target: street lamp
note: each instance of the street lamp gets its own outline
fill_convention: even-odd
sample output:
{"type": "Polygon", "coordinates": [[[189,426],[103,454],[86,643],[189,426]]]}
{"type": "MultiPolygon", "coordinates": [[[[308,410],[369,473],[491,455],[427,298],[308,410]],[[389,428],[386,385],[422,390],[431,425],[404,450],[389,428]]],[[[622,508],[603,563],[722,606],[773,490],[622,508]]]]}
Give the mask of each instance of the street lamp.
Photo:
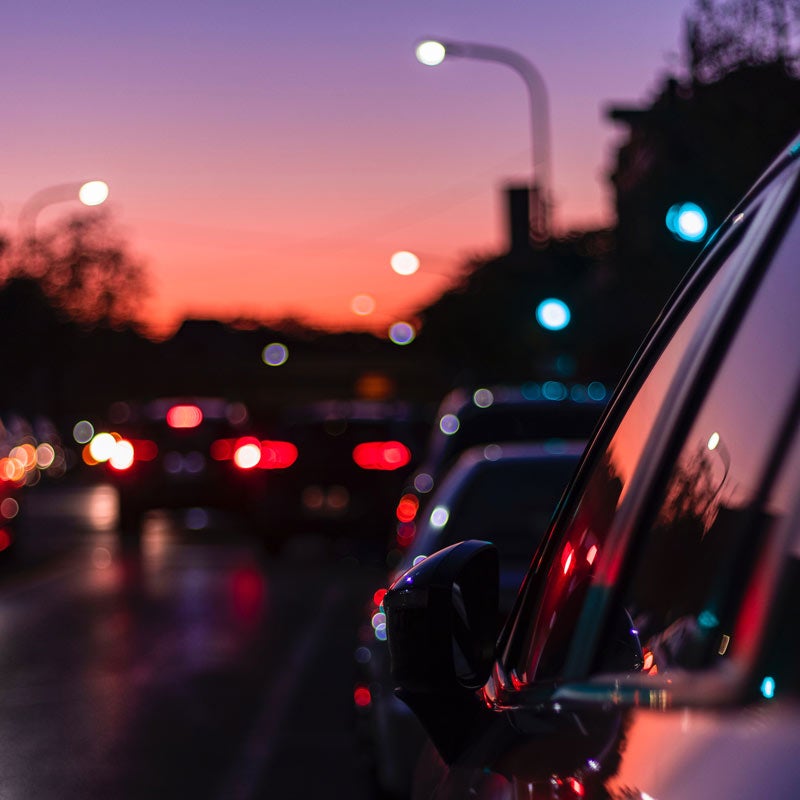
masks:
{"type": "Polygon", "coordinates": [[[18,223],[20,232],[28,238],[35,238],[36,232],[36,221],[39,213],[47,206],[57,203],[77,200],[88,206],[96,206],[102,204],[108,198],[109,188],[105,182],[97,180],[60,184],[43,189],[31,196],[25,203],[20,212],[18,223]]]}
{"type": "Polygon", "coordinates": [[[448,56],[461,57],[502,63],[516,71],[524,81],[528,92],[531,122],[532,150],[531,219],[531,232],[538,238],[548,238],[550,229],[549,211],[550,207],[550,182],[551,176],[550,149],[549,104],[545,83],[539,71],[526,59],[515,51],[497,46],[440,40],[424,40],[417,45],[415,52],[418,61],[427,66],[437,66],[448,56]]]}

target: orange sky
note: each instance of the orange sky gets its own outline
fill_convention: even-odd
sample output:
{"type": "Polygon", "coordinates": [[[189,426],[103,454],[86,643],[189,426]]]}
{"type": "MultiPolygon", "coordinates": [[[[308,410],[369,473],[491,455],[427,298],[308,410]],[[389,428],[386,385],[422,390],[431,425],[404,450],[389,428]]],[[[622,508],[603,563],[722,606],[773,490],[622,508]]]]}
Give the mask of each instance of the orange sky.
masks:
{"type": "MultiPolygon", "coordinates": [[[[547,6],[514,0],[493,5],[475,0],[410,1],[395,6],[356,0],[342,8],[317,0],[262,4],[244,0],[202,0],[190,13],[176,0],[111,5],[94,0],[33,0],[6,11],[0,64],[6,77],[2,138],[0,229],[13,236],[22,204],[45,186],[100,177],[112,187],[108,204],[118,227],[151,276],[154,294],[142,309],[143,319],[165,333],[186,316],[251,316],[273,319],[292,313],[315,325],[382,328],[434,298],[470,256],[498,253],[506,242],[502,186],[530,180],[531,132],[524,84],[506,65],[453,58],[436,68],[422,67],[413,57],[414,43],[428,34],[509,47],[534,62],[547,84],[551,125],[554,213],[557,230],[606,224],[612,216],[606,177],[619,131],[604,119],[607,104],[648,102],[667,70],[677,68],[684,4],[610,0],[597,9],[577,0],[547,6]],[[414,277],[398,277],[388,268],[389,256],[401,248],[420,254],[423,266],[414,277]],[[358,293],[372,293],[378,306],[370,318],[354,317],[349,302],[358,293]]],[[[42,211],[37,224],[43,227],[73,209],[66,202],[42,211]]]]}

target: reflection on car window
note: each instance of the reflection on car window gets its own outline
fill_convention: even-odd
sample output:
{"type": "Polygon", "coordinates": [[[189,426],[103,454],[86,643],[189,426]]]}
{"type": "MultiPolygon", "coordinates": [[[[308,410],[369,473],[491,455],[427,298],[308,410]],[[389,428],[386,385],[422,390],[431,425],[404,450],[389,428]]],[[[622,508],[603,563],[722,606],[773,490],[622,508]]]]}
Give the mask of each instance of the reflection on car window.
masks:
{"type": "Polygon", "coordinates": [[[800,277],[794,255],[800,246],[800,226],[796,226],[783,242],[771,270],[755,298],[692,425],[670,475],[662,501],[630,577],[623,601],[643,644],[644,670],[652,674],[668,670],[706,666],[712,654],[726,655],[734,650],[732,609],[725,605],[732,583],[740,588],[746,584],[740,572],[756,551],[758,533],[766,528],[767,520],[753,505],[799,380],[796,359],[785,356],[796,351],[800,336],[800,322],[795,304],[800,293],[800,277]]]}
{"type": "Polygon", "coordinates": [[[512,682],[517,686],[557,677],[564,663],[567,649],[591,579],[598,554],[603,546],[612,522],[620,506],[665,396],[690,340],[709,310],[734,258],[729,254],[676,331],[641,386],[621,421],[607,448],[595,466],[559,540],[557,551],[553,553],[540,596],[531,600],[537,604],[530,628],[522,632],[523,642],[510,651],[515,662],[508,665],[512,682]]]}

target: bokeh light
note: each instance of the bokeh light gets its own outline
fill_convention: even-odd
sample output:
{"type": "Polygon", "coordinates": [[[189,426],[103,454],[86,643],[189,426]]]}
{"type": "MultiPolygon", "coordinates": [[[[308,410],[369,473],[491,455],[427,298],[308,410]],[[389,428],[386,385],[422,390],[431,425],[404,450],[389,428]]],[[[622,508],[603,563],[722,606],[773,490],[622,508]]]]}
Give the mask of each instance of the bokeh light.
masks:
{"type": "Polygon", "coordinates": [[[442,416],[439,422],[439,427],[442,432],[447,435],[452,435],[457,432],[460,427],[460,421],[457,415],[449,413],[442,416]]]}
{"type": "Polygon", "coordinates": [[[562,330],[568,326],[571,318],[571,314],[568,306],[562,300],[555,298],[548,298],[539,303],[535,313],[537,321],[542,328],[552,331],[557,331],[562,330]]]}
{"type": "Polygon", "coordinates": [[[392,342],[398,345],[402,346],[410,344],[414,339],[416,335],[416,331],[412,325],[406,322],[396,322],[389,328],[389,337],[392,342]]]}
{"type": "Polygon", "coordinates": [[[78,194],[80,202],[88,206],[96,206],[102,204],[109,197],[109,187],[104,181],[94,180],[84,183],[80,188],[78,194]]]}
{"type": "Polygon", "coordinates": [[[351,310],[357,315],[362,316],[366,316],[374,312],[376,306],[376,302],[373,297],[367,294],[358,294],[351,301],[351,310]]]}
{"type": "Polygon", "coordinates": [[[442,63],[446,55],[446,47],[438,41],[430,40],[419,43],[415,50],[415,56],[420,63],[427,66],[436,66],[442,63]]]}
{"type": "Polygon", "coordinates": [[[262,355],[262,359],[265,364],[269,366],[281,366],[287,362],[289,355],[288,349],[285,345],[276,342],[268,344],[263,350],[262,355]]]}
{"type": "Polygon", "coordinates": [[[94,436],[89,445],[89,451],[93,459],[97,462],[104,462],[109,460],[113,455],[117,440],[112,434],[105,432],[101,432],[94,436]]]}
{"type": "Polygon", "coordinates": [[[94,435],[94,428],[92,424],[86,420],[78,421],[73,428],[73,437],[76,442],[80,444],[86,444],[91,440],[94,435]]]}
{"type": "Polygon", "coordinates": [[[419,270],[420,264],[420,260],[415,254],[408,251],[398,251],[391,256],[390,263],[392,270],[399,275],[408,276],[415,274],[419,270]]]}

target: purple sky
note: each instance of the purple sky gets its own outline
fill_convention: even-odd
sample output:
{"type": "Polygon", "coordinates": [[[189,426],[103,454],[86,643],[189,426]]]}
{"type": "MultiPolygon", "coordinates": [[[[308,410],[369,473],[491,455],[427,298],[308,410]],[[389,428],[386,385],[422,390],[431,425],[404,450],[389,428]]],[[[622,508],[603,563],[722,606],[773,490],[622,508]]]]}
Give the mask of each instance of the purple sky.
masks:
{"type": "MultiPolygon", "coordinates": [[[[136,3],[30,0],[3,10],[3,101],[0,230],[16,234],[20,208],[33,194],[51,185],[102,177],[112,187],[108,205],[117,226],[152,278],[153,294],[142,309],[143,317],[165,332],[185,315],[278,317],[290,313],[324,326],[381,328],[436,296],[470,256],[499,252],[506,240],[502,186],[530,178],[531,131],[524,83],[508,66],[452,58],[437,68],[425,68],[414,60],[414,44],[425,35],[495,45],[518,51],[538,68],[549,90],[555,227],[560,231],[608,223],[613,213],[606,178],[620,131],[603,118],[607,104],[648,102],[668,71],[680,71],[684,14],[690,3],[655,0],[564,0],[549,4],[531,1],[407,0],[403,3],[242,0],[142,0],[136,3]],[[423,261],[418,274],[400,278],[387,265],[395,250],[413,250],[423,261]],[[375,313],[357,318],[349,308],[353,297],[366,292],[376,299],[375,313]]],[[[78,206],[63,202],[43,210],[36,221],[40,230],[78,206]]]]}

